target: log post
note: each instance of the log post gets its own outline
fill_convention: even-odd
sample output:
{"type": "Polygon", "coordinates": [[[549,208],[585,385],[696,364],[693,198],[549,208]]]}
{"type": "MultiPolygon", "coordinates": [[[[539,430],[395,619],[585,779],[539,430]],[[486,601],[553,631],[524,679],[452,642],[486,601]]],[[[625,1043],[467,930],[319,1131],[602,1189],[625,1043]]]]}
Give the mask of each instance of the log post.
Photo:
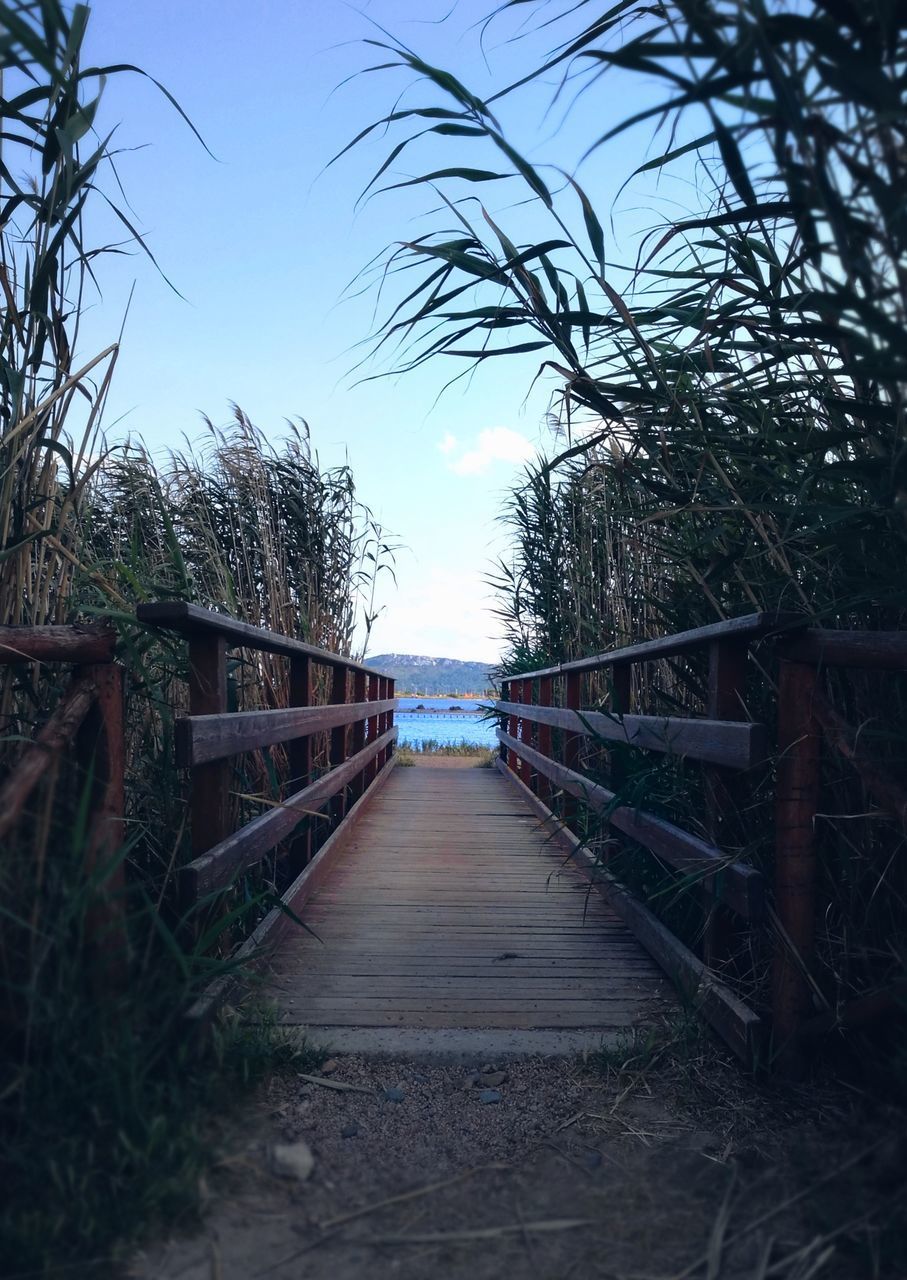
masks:
{"type": "Polygon", "coordinates": [[[810,987],[806,977],[812,960],[814,936],[816,862],[815,816],[819,807],[821,730],[811,708],[818,678],[815,666],[783,660],[779,664],[778,719],[778,766],[775,813],[775,907],[783,934],[775,939],[773,962],[773,1032],[776,1055],[796,1059],[794,1040],[810,1007],[810,987]]]}

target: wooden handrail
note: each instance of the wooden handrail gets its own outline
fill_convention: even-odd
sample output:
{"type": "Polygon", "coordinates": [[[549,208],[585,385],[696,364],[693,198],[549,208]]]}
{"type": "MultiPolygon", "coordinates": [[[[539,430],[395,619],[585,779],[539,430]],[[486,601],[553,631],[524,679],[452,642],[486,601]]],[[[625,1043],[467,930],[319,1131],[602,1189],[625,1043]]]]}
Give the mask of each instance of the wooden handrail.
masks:
{"type": "Polygon", "coordinates": [[[139,605],[135,611],[139,621],[188,636],[205,634],[222,637],[231,648],[241,647],[291,657],[306,657],[319,664],[381,675],[375,669],[343,656],[269,630],[251,625],[202,607],[182,601],[165,601],[139,605]]]}
{"type": "Polygon", "coordinates": [[[807,620],[801,615],[781,611],[755,613],[598,654],[525,673],[521,673],[513,679],[528,680],[571,673],[579,674],[592,672],[619,665],[651,661],[675,656],[717,641],[753,641],[807,627],[807,620]]]}
{"type": "Polygon", "coordinates": [[[221,714],[178,717],[176,724],[176,754],[178,767],[188,768],[244,752],[278,744],[326,730],[363,722],[372,715],[392,711],[396,705],[395,700],[388,699],[377,703],[364,702],[332,704],[263,711],[231,712],[221,714]]]}
{"type": "Polygon", "coordinates": [[[113,661],[116,638],[114,630],[106,625],[86,624],[38,626],[0,626],[0,666],[28,662],[62,662],[76,665],[109,663],[113,661]]]}

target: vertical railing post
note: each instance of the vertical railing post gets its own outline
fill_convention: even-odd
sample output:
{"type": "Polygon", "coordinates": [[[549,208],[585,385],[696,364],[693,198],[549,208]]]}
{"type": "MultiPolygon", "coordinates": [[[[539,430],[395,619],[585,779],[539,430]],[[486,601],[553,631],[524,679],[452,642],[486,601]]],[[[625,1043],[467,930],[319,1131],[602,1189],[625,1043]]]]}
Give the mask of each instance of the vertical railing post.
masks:
{"type": "MultiPolygon", "coordinates": [[[[370,674],[367,680],[367,701],[376,702],[380,697],[380,686],[381,682],[379,676],[370,674]]],[[[378,736],[378,729],[379,719],[378,714],[369,715],[366,724],[366,740],[369,744],[373,744],[378,736]]],[[[378,769],[378,761],[374,756],[368,763],[365,773],[365,784],[366,788],[373,782],[377,775],[378,769]]]]}
{"type": "MultiPolygon", "coordinates": [[[[510,682],[506,680],[502,679],[500,689],[500,701],[505,702],[510,699],[510,682]]],[[[506,766],[508,758],[507,748],[505,744],[499,743],[499,758],[506,766]]],[[[500,720],[500,727],[502,731],[507,731],[508,723],[508,718],[502,714],[500,720]]]]}
{"type": "MultiPolygon", "coordinates": [[[[531,701],[531,682],[525,679],[521,679],[517,682],[519,693],[518,701],[525,705],[531,701]]],[[[531,723],[523,717],[519,717],[517,734],[522,744],[528,744],[531,732],[531,723]]],[[[530,766],[523,758],[518,756],[517,765],[517,775],[524,784],[528,786],[530,779],[530,766]]]]}
{"type": "Polygon", "coordinates": [[[92,986],[98,996],[122,993],[127,983],[129,962],[125,894],[125,867],[121,851],[124,840],[125,773],[124,702],[123,668],[115,664],[98,664],[82,668],[97,688],[95,701],[79,730],[74,743],[75,758],[92,772],[92,792],[89,824],[85,846],[85,874],[90,881],[105,865],[108,869],[99,881],[88,902],[85,918],[86,939],[89,949],[92,986]]]}
{"type": "MultiPolygon", "coordinates": [[[[198,857],[230,835],[230,810],[229,795],[233,763],[228,759],[195,766],[190,775],[190,801],[191,845],[193,857],[198,857]]],[[[189,710],[191,715],[221,714],[227,712],[226,639],[219,634],[203,631],[189,636],[189,710]]]]}
{"type": "Polygon", "coordinates": [[[773,961],[773,1033],[776,1053],[791,1060],[797,1057],[794,1039],[810,1006],[810,989],[807,977],[812,960],[815,914],[816,848],[814,821],[819,806],[821,729],[813,714],[813,701],[817,685],[817,670],[811,665],[781,660],[779,664],[778,701],[778,762],[775,810],[775,907],[781,930],[775,941],[773,961]]]}
{"type": "MultiPolygon", "coordinates": [[[[388,679],[388,699],[395,699],[396,695],[396,679],[392,677],[388,679]]],[[[387,728],[390,729],[394,727],[395,719],[395,714],[393,709],[387,713],[387,728]]],[[[394,753],[395,748],[395,744],[391,743],[386,750],[386,760],[389,761],[394,753]]]]}
{"type": "MultiPolygon", "coordinates": [[[[293,794],[307,786],[311,780],[312,750],[310,734],[291,741],[288,748],[288,761],[290,777],[289,792],[293,794]]],[[[289,685],[289,706],[294,707],[307,707],[312,705],[312,664],[309,656],[295,656],[290,658],[289,685]]],[[[311,860],[312,820],[307,816],[291,842],[289,851],[290,871],[294,878],[311,860]]]]}
{"type": "MultiPolygon", "coordinates": [[[[353,673],[353,703],[361,703],[366,701],[367,683],[367,673],[356,669],[353,673]]],[[[355,755],[364,748],[366,727],[365,718],[354,722],[351,733],[351,753],[355,755]]],[[[364,791],[366,783],[364,769],[354,779],[351,785],[351,796],[354,802],[360,798],[364,791]]]]}
{"type": "MultiPolygon", "coordinates": [[[[379,677],[379,697],[383,702],[389,697],[390,681],[388,677],[379,677]]],[[[383,710],[378,717],[378,733],[381,737],[387,730],[389,726],[389,713],[383,710]]],[[[388,757],[388,750],[385,745],[378,754],[377,766],[379,772],[386,764],[388,757]]]]}
{"type": "MultiPolygon", "coordinates": [[[[528,721],[528,731],[524,728],[524,736],[529,744],[537,751],[538,747],[539,725],[534,721],[528,721]]],[[[527,766],[527,775],[526,779],[527,784],[536,796],[539,792],[539,782],[540,776],[534,766],[527,766]]],[[[526,701],[531,706],[536,706],[538,682],[534,679],[525,681],[526,701]]]]}
{"type": "MultiPolygon", "coordinates": [[[[346,704],[348,697],[348,671],[345,665],[336,662],[333,666],[330,700],[332,704],[346,704]]],[[[330,766],[333,769],[342,765],[347,757],[347,726],[338,726],[331,731],[330,766]]],[[[330,801],[330,810],[334,826],[342,820],[346,813],[345,789],[343,789],[330,801]]]]}
{"type": "MultiPolygon", "coordinates": [[[[564,731],[564,764],[568,768],[577,772],[579,764],[582,734],[564,731]]],[[[571,710],[579,710],[581,705],[581,676],[579,672],[569,671],[566,678],[565,707],[571,710]]],[[[576,826],[579,810],[579,802],[573,797],[565,794],[563,802],[563,812],[564,820],[571,828],[576,826]]]]}
{"type": "MultiPolygon", "coordinates": [[[[552,729],[550,725],[539,725],[537,746],[540,753],[550,758],[552,754],[552,729]]],[[[544,676],[539,679],[538,705],[544,707],[550,707],[552,703],[552,676],[544,676]]],[[[538,793],[541,799],[550,807],[553,789],[549,779],[541,775],[537,775],[538,793]]]]}
{"type": "MultiPolygon", "coordinates": [[[[519,772],[519,765],[517,753],[513,748],[509,748],[507,755],[507,767],[518,776],[519,772]]],[[[510,703],[516,703],[520,702],[520,693],[521,681],[512,679],[509,683],[510,703]]],[[[508,735],[515,740],[518,736],[518,718],[515,714],[511,714],[508,719],[508,735]]]]}
{"type": "MultiPolygon", "coordinates": [[[[612,713],[621,716],[632,713],[632,665],[626,662],[614,664],[611,671],[612,681],[612,713]]],[[[626,756],[627,748],[618,746],[610,750],[610,781],[611,789],[618,793],[626,785],[628,774],[628,762],[626,756]]]]}
{"type": "MultiPolygon", "coordinates": [[[[740,720],[744,710],[748,654],[748,643],[744,640],[720,640],[710,643],[707,712],[709,718],[719,720],[740,720]]],[[[716,846],[730,853],[740,826],[740,815],[751,780],[743,777],[736,771],[711,765],[704,768],[710,838],[716,846]]],[[[719,904],[712,885],[703,885],[702,903],[705,914],[702,943],[703,961],[714,970],[726,962],[732,950],[733,920],[728,910],[719,904]]]]}

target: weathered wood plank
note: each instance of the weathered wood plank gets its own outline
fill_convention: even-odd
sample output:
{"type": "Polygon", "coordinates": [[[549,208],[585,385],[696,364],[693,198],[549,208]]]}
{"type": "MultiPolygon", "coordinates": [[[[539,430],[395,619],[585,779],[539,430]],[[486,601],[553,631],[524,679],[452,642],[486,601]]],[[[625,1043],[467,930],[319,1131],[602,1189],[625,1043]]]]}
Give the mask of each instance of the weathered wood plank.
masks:
{"type": "Polygon", "coordinates": [[[493,771],[429,770],[419,777],[419,769],[400,770],[345,845],[328,879],[308,903],[303,918],[322,941],[288,927],[283,948],[273,959],[274,997],[283,1020],[303,1024],[433,1027],[626,1027],[671,1007],[672,995],[654,965],[623,924],[574,869],[568,866],[520,801],[493,771]],[[482,811],[514,810],[523,819],[496,835],[482,811]]]}
{"type": "Polygon", "coordinates": [[[116,639],[115,632],[109,626],[97,624],[75,624],[69,625],[25,626],[0,626],[0,666],[32,661],[83,664],[101,664],[113,661],[116,639]]]}
{"type": "MultiPolygon", "coordinates": [[[[178,767],[190,767],[361,721],[374,712],[376,704],[361,702],[295,707],[285,709],[188,716],[179,717],[176,722],[176,754],[178,767]]],[[[390,710],[394,704],[390,700],[377,704],[378,709],[390,710]]]]}
{"type": "Polygon", "coordinates": [[[706,645],[713,640],[740,638],[754,641],[772,635],[795,631],[807,625],[802,615],[781,611],[754,613],[595,655],[556,666],[534,671],[521,678],[536,678],[549,675],[554,676],[570,672],[579,673],[599,670],[619,664],[643,662],[675,656],[706,645]]]}
{"type": "Polygon", "coordinates": [[[182,601],[165,601],[137,605],[136,616],[140,621],[187,635],[207,633],[223,637],[231,647],[241,647],[288,656],[307,656],[319,664],[369,672],[375,670],[338,654],[334,654],[303,642],[182,601]]]}
{"type": "MultiPolygon", "coordinates": [[[[738,721],[631,715],[618,716],[589,710],[534,706],[530,709],[520,708],[521,719],[597,739],[625,744],[640,749],[678,755],[735,769],[749,769],[765,760],[768,746],[768,733],[764,725],[738,721]]],[[[511,716],[518,704],[498,701],[496,709],[511,716]]]]}

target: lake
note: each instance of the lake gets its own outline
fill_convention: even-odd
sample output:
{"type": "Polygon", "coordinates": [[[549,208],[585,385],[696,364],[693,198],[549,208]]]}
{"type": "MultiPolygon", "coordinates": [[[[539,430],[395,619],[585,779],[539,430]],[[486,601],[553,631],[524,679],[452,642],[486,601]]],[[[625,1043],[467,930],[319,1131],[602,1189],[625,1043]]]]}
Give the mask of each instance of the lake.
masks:
{"type": "Polygon", "coordinates": [[[478,748],[496,748],[495,725],[482,720],[479,709],[484,704],[470,699],[404,696],[398,699],[399,706],[395,716],[395,723],[399,728],[398,745],[417,747],[427,741],[449,746],[457,746],[465,743],[478,748]]]}

